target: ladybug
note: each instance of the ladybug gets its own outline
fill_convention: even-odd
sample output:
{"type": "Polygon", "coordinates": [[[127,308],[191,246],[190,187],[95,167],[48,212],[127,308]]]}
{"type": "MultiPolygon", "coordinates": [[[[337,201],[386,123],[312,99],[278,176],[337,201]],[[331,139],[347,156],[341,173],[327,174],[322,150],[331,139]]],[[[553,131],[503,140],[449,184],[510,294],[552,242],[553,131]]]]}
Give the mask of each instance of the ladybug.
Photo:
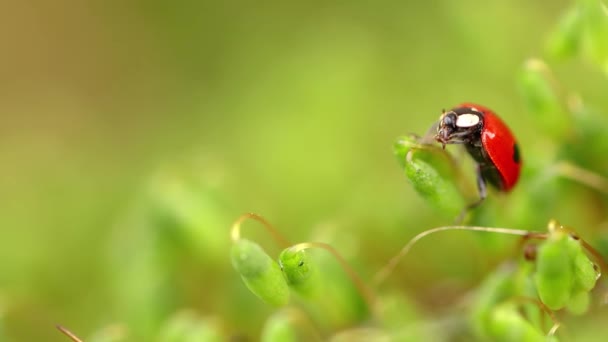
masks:
{"type": "Polygon", "coordinates": [[[463,144],[467,151],[476,162],[477,183],[480,199],[469,206],[469,210],[475,207],[484,200],[487,194],[486,185],[488,183],[500,191],[508,192],[515,186],[519,178],[522,162],[518,145],[514,136],[506,124],[489,108],[471,103],[464,103],[448,111],[444,111],[437,124],[437,131],[434,138],[445,147],[446,144],[463,144]]]}

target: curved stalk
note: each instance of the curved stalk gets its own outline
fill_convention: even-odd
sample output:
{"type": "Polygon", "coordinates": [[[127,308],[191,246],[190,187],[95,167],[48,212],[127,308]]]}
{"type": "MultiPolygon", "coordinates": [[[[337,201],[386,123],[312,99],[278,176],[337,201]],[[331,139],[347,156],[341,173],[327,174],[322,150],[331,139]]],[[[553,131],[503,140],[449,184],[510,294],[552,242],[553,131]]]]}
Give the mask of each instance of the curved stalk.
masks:
{"type": "Polygon", "coordinates": [[[241,223],[248,219],[253,219],[263,224],[265,228],[275,240],[279,246],[283,248],[291,244],[267,221],[261,216],[254,213],[245,213],[238,218],[233,224],[231,230],[231,238],[233,242],[239,240],[241,235],[241,223]]]}
{"type": "Polygon", "coordinates": [[[558,175],[585,185],[598,191],[603,193],[608,194],[608,179],[598,174],[580,167],[571,163],[565,161],[561,161],[555,165],[556,170],[558,175]]]}
{"type": "Polygon", "coordinates": [[[486,227],[474,226],[443,226],[430,229],[420,233],[410,240],[396,255],[392,257],[386,265],[376,273],[373,281],[376,287],[386,280],[387,277],[392,273],[399,262],[411,249],[419,240],[427,236],[438,232],[454,230],[476,231],[492,233],[512,235],[528,237],[528,238],[546,234],[524,230],[505,228],[486,227]]]}

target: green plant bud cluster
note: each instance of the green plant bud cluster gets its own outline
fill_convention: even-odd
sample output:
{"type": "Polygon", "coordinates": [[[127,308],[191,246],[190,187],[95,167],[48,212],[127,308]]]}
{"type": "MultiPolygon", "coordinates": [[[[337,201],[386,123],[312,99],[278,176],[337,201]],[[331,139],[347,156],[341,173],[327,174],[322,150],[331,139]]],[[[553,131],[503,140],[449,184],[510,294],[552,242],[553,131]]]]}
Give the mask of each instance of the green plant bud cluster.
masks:
{"type": "Polygon", "coordinates": [[[550,236],[538,249],[536,268],[534,279],[540,300],[549,308],[553,310],[558,310],[567,306],[575,313],[584,313],[587,309],[589,302],[588,293],[595,285],[598,275],[593,264],[584,252],[579,241],[563,231],[554,231],[550,236]]]}

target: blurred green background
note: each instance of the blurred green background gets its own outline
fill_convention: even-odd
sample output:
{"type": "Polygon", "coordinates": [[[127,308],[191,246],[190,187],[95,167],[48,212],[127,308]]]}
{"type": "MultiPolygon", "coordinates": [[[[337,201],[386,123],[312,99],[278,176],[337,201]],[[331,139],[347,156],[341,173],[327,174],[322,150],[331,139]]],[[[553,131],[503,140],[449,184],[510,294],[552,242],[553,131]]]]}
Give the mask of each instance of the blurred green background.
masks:
{"type": "MultiPolygon", "coordinates": [[[[464,101],[475,101],[495,109],[516,133],[525,159],[529,146],[542,145],[516,86],[516,76],[527,58],[543,55],[544,43],[570,1],[354,1],[258,2],[220,1],[56,1],[5,2],[0,13],[0,226],[0,327],[8,341],[66,341],[52,326],[60,322],[84,337],[111,323],[132,323],[121,304],[150,315],[150,298],[169,302],[167,312],[187,307],[220,320],[227,331],[255,339],[271,310],[249,293],[229,264],[229,226],[242,212],[259,212],[292,241],[327,240],[361,266],[366,280],[415,233],[450,222],[436,215],[406,182],[391,147],[397,136],[413,132],[423,134],[443,110],[464,101]],[[180,245],[162,258],[150,279],[173,281],[174,297],[153,296],[129,303],[133,293],[142,294],[152,281],[136,274],[157,257],[138,262],[157,243],[179,237],[152,231],[150,223],[168,220],[154,208],[173,205],[186,212],[181,217],[208,224],[190,253],[180,245]],[[186,209],[179,201],[191,194],[198,204],[186,209]],[[166,275],[163,264],[180,265],[166,275]]],[[[431,310],[472,287],[505,255],[475,261],[459,244],[471,238],[436,237],[433,253],[431,243],[420,249],[418,257],[401,266],[402,288],[431,310]],[[409,272],[417,276],[405,282],[409,272]]],[[[599,106],[608,107],[605,76],[582,62],[555,65],[560,78],[599,106]]],[[[253,223],[243,233],[263,245],[273,257],[279,254],[268,237],[253,223]]],[[[563,212],[558,218],[572,225],[602,222],[603,214],[577,220],[575,213],[563,212]]],[[[545,227],[513,227],[541,230],[545,227]]]]}

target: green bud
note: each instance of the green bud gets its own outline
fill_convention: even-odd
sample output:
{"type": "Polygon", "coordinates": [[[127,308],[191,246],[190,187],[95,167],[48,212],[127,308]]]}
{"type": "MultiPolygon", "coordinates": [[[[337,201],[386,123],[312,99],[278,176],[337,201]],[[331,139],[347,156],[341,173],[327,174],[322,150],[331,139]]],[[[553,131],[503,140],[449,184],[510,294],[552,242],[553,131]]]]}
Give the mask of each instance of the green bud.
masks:
{"type": "Polygon", "coordinates": [[[580,315],[586,313],[589,307],[590,301],[590,293],[587,291],[580,291],[573,294],[567,304],[567,310],[573,314],[580,315]]]}
{"type": "Polygon", "coordinates": [[[180,251],[188,250],[192,252],[198,259],[206,264],[213,263],[220,263],[225,257],[225,252],[229,245],[229,241],[222,230],[216,228],[228,226],[230,222],[226,202],[222,195],[222,187],[212,185],[213,181],[197,176],[191,176],[188,171],[178,170],[171,172],[162,172],[152,179],[149,189],[149,212],[150,224],[160,232],[166,245],[180,251]]]}
{"type": "Polygon", "coordinates": [[[407,137],[402,137],[395,143],[395,153],[399,161],[405,169],[405,173],[408,179],[416,191],[436,209],[446,217],[452,218],[458,215],[468,204],[464,196],[462,190],[464,186],[461,182],[465,178],[460,174],[459,170],[450,155],[439,147],[431,145],[419,145],[413,138],[407,137]]]}
{"type": "Polygon", "coordinates": [[[579,0],[585,27],[585,32],[584,39],[586,51],[585,51],[590,59],[601,67],[604,72],[608,73],[608,7],[602,1],[596,0],[579,0]]]}
{"type": "Polygon", "coordinates": [[[542,132],[546,133],[555,138],[561,138],[565,136],[570,128],[570,118],[564,110],[559,96],[550,79],[550,69],[542,60],[532,59],[526,62],[523,69],[520,73],[518,80],[519,87],[527,107],[536,123],[537,127],[542,127],[542,132]]]}
{"type": "Polygon", "coordinates": [[[486,278],[477,290],[470,318],[476,334],[479,340],[489,340],[492,333],[490,330],[493,310],[497,304],[514,296],[516,289],[516,274],[513,265],[503,265],[486,278]]]}
{"type": "Polygon", "coordinates": [[[594,109],[584,103],[579,98],[573,97],[573,101],[572,109],[574,121],[573,126],[576,130],[575,143],[565,143],[560,146],[560,152],[557,158],[570,161],[572,163],[590,170],[603,170],[605,166],[603,158],[599,158],[608,148],[608,136],[604,128],[608,126],[608,116],[599,110],[594,109]]]}
{"type": "Polygon", "coordinates": [[[319,287],[318,275],[318,271],[308,253],[304,250],[295,251],[291,248],[287,248],[280,253],[279,260],[279,264],[287,280],[289,286],[303,296],[308,297],[314,295],[319,287]]]}
{"type": "Polygon", "coordinates": [[[159,333],[158,341],[167,342],[192,342],[201,341],[218,342],[224,340],[219,326],[219,322],[212,318],[203,319],[199,317],[192,311],[183,311],[175,315],[166,322],[159,333]]]}
{"type": "Polygon", "coordinates": [[[538,247],[537,262],[537,270],[534,279],[541,301],[548,307],[553,310],[557,310],[562,308],[567,304],[570,299],[575,277],[572,265],[572,261],[568,250],[569,238],[566,233],[555,232],[542,244],[538,247]]]}
{"type": "Polygon", "coordinates": [[[403,328],[403,322],[418,320],[420,319],[420,315],[417,311],[416,307],[409,298],[408,298],[402,293],[394,292],[396,293],[384,294],[378,298],[377,309],[379,320],[382,325],[382,328],[389,330],[395,330],[403,328]]]}
{"type": "MultiPolygon", "coordinates": [[[[416,148],[422,148],[427,145],[421,145],[419,142],[420,138],[413,136],[402,136],[394,143],[394,152],[401,166],[405,168],[406,164],[406,160],[407,154],[411,149],[416,148]]],[[[432,146],[428,145],[429,148],[432,146]]]]}
{"type": "Polygon", "coordinates": [[[240,239],[234,242],[231,251],[231,258],[233,267],[237,270],[248,288],[256,295],[264,301],[275,306],[282,306],[287,304],[289,297],[289,290],[287,284],[278,264],[264,252],[264,250],[257,244],[251,241],[244,239],[240,239]]]}
{"type": "Polygon", "coordinates": [[[551,55],[559,59],[569,58],[574,56],[579,52],[582,32],[581,14],[578,7],[574,7],[567,12],[561,19],[556,29],[549,38],[547,49],[551,55]]]}
{"type": "Polygon", "coordinates": [[[510,303],[498,306],[491,312],[490,327],[491,336],[493,341],[517,342],[520,341],[537,341],[542,342],[546,341],[546,338],[542,332],[533,326],[526,320],[522,316],[515,305],[510,303]]]}
{"type": "Polygon", "coordinates": [[[285,342],[298,341],[297,334],[292,325],[292,320],[286,312],[280,311],[273,315],[268,319],[264,325],[262,332],[261,339],[262,342],[285,342]]]}

